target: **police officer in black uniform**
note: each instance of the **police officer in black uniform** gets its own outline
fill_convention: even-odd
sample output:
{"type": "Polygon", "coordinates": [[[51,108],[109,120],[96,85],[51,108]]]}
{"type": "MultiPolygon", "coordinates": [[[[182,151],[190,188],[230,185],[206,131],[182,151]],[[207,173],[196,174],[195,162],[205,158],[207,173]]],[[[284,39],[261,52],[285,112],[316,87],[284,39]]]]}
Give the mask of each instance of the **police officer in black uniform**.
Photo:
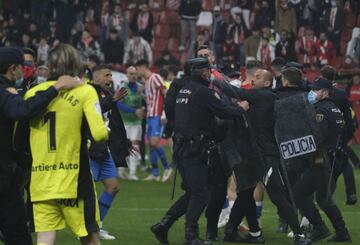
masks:
{"type": "Polygon", "coordinates": [[[329,218],[336,232],[335,236],[328,241],[334,242],[349,242],[351,239],[340,211],[331,196],[334,185],[329,191],[329,183],[333,182],[333,178],[331,175],[331,165],[340,145],[344,139],[344,130],[345,124],[341,112],[330,98],[332,94],[333,88],[331,82],[324,78],[319,78],[314,83],[311,90],[308,95],[308,99],[310,103],[314,104],[316,112],[316,120],[319,125],[322,135],[321,146],[321,150],[318,149],[318,153],[324,161],[316,159],[304,172],[295,184],[293,189],[295,201],[302,214],[307,217],[310,222],[315,228],[310,232],[309,237],[314,242],[325,238],[329,236],[330,232],[322,219],[318,210],[315,206],[312,199],[314,193],[316,193],[316,199],[319,206],[329,218]]]}
{"type": "Polygon", "coordinates": [[[19,154],[15,151],[12,140],[15,123],[16,120],[28,120],[41,114],[47,106],[57,95],[59,89],[70,88],[80,84],[80,82],[71,78],[60,78],[58,82],[43,92],[38,94],[26,101],[18,93],[14,86],[16,81],[20,80],[23,76],[22,65],[24,61],[24,56],[21,50],[14,48],[0,48],[0,133],[1,137],[0,148],[0,230],[4,237],[6,244],[13,245],[24,245],[33,244],[26,225],[25,210],[23,201],[20,192],[23,173],[21,162],[17,161],[17,157],[19,154]]]}
{"type": "MultiPolygon", "coordinates": [[[[342,150],[339,154],[339,161],[337,162],[338,166],[337,170],[334,174],[335,180],[343,173],[347,199],[346,204],[348,205],[352,205],[356,204],[357,200],[355,180],[354,171],[351,165],[350,165],[347,152],[348,152],[350,147],[346,144],[351,140],[356,129],[353,122],[351,110],[351,105],[348,99],[345,91],[334,86],[333,89],[332,99],[335,104],[341,111],[343,115],[345,122],[345,137],[341,146],[342,150]]],[[[335,85],[336,69],[328,65],[321,68],[321,76],[329,80],[335,85]]]]}
{"type": "Polygon", "coordinates": [[[175,117],[174,156],[179,172],[183,180],[182,187],[186,192],[172,206],[161,221],[150,228],[157,238],[162,244],[168,244],[167,234],[170,227],[178,218],[185,214],[185,245],[203,245],[211,243],[199,238],[198,224],[198,220],[208,202],[208,165],[215,138],[214,139],[215,116],[224,119],[232,119],[241,118],[243,114],[249,107],[246,101],[240,102],[235,106],[224,104],[219,95],[208,88],[210,81],[210,66],[209,61],[205,58],[196,58],[191,60],[192,66],[191,80],[180,90],[176,100],[175,117]]]}

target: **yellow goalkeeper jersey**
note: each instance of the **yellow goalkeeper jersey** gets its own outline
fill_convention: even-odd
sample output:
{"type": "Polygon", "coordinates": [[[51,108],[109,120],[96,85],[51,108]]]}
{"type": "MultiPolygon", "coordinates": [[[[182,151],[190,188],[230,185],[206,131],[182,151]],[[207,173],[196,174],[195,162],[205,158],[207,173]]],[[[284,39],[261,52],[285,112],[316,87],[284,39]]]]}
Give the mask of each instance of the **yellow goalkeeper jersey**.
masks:
{"type": "MultiPolygon", "coordinates": [[[[32,202],[54,199],[64,199],[82,197],[86,196],[86,193],[93,189],[86,144],[89,129],[92,136],[95,141],[105,141],[108,137],[107,129],[103,121],[98,96],[94,88],[90,85],[86,84],[68,91],[60,91],[58,95],[48,106],[42,117],[39,117],[30,121],[30,144],[32,156],[32,168],[30,186],[30,197],[32,202]]],[[[55,84],[55,82],[45,82],[34,87],[25,94],[25,100],[55,84]]]]}

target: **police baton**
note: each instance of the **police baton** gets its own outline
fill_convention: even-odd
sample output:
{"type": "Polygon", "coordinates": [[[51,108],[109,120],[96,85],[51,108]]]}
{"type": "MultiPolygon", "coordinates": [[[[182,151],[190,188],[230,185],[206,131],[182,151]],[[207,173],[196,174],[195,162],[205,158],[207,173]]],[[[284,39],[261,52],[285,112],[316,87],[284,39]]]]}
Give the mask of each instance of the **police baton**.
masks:
{"type": "Polygon", "coordinates": [[[172,200],[174,199],[176,186],[177,173],[178,171],[177,164],[175,164],[175,170],[173,182],[172,188],[171,199],[172,200]]]}
{"type": "MultiPolygon", "coordinates": [[[[332,153],[333,157],[330,168],[331,168],[330,174],[327,187],[327,196],[326,200],[328,200],[329,201],[332,195],[331,186],[332,182],[334,181],[333,178],[335,165],[336,159],[336,154],[339,149],[340,145],[341,138],[341,134],[338,134],[335,150],[332,153]]],[[[330,163],[328,157],[327,153],[324,153],[324,157],[327,162],[330,163]]]]}

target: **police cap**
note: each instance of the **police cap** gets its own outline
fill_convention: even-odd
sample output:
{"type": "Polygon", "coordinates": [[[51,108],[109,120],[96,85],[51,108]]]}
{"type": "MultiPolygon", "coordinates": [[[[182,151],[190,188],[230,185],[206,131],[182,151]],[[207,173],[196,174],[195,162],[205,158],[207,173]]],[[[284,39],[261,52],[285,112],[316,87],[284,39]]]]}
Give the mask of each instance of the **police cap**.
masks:
{"type": "Polygon", "coordinates": [[[298,69],[303,70],[304,66],[303,68],[303,65],[297,62],[296,62],[290,61],[292,62],[288,62],[286,63],[284,68],[294,67],[298,69]]]}
{"type": "Polygon", "coordinates": [[[211,67],[209,62],[207,58],[200,57],[198,58],[194,58],[187,61],[191,64],[192,69],[202,69],[206,68],[210,69],[211,67]]]}
{"type": "Polygon", "coordinates": [[[331,81],[328,80],[328,79],[321,77],[317,79],[316,79],[313,84],[312,87],[313,90],[327,89],[332,90],[333,88],[331,81]]]}
{"type": "Polygon", "coordinates": [[[1,48],[0,49],[0,64],[4,65],[9,64],[9,65],[16,64],[23,64],[24,60],[24,56],[23,51],[17,48],[13,47],[3,47],[1,48]]]}

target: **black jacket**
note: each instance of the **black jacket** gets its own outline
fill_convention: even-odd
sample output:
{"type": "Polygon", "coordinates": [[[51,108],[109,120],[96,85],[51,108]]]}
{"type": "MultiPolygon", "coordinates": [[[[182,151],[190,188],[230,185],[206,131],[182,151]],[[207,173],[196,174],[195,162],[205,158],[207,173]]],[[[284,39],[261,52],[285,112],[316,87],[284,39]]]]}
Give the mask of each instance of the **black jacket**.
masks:
{"type": "Polygon", "coordinates": [[[276,91],[276,95],[281,99],[281,98],[285,98],[299,93],[303,93],[307,92],[307,90],[303,88],[299,87],[282,87],[282,86],[276,91]]]}
{"type": "Polygon", "coordinates": [[[112,92],[101,89],[99,85],[93,85],[97,92],[100,100],[100,105],[103,113],[108,112],[109,114],[109,126],[110,130],[109,139],[107,143],[103,143],[101,144],[92,142],[89,150],[89,154],[90,158],[99,162],[103,162],[107,158],[109,153],[108,148],[115,163],[116,167],[127,167],[126,157],[131,153],[129,151],[132,145],[130,140],[127,139],[127,136],[123,121],[119,111],[116,105],[112,100],[112,92]],[[106,96],[102,98],[101,93],[104,93],[106,96]]]}
{"type": "Polygon", "coordinates": [[[42,114],[48,105],[58,94],[54,87],[50,87],[45,91],[36,95],[25,101],[21,95],[17,94],[16,90],[11,82],[1,75],[0,76],[0,133],[1,137],[0,146],[0,193],[6,191],[14,180],[16,176],[17,169],[20,165],[15,162],[18,154],[16,152],[13,145],[13,134],[15,121],[20,120],[28,120],[42,114]]]}
{"type": "Polygon", "coordinates": [[[345,127],[346,131],[345,136],[345,142],[349,141],[352,137],[356,129],[355,129],[352,118],[351,111],[351,106],[345,91],[341,89],[334,87],[333,90],[333,94],[331,98],[335,104],[341,111],[343,115],[344,121],[345,119],[345,127]]]}
{"type": "Polygon", "coordinates": [[[166,96],[165,101],[165,112],[166,118],[170,121],[174,121],[175,119],[175,112],[176,98],[181,88],[189,81],[190,77],[184,75],[180,78],[174,80],[171,84],[166,96]]]}

